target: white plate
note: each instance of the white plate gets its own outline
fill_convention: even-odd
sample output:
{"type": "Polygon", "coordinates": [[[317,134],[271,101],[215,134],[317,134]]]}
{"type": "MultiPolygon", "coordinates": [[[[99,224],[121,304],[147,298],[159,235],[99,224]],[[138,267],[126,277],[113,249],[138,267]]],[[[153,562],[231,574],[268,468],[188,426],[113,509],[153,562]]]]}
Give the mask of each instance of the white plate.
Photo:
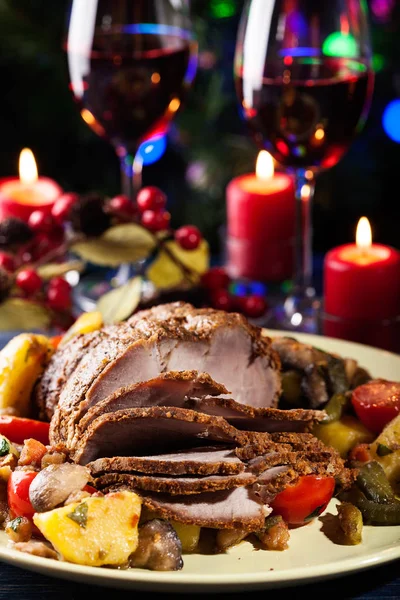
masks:
{"type": "MultiPolygon", "coordinates": [[[[335,544],[321,531],[322,522],[317,519],[308,525],[291,531],[290,548],[283,552],[255,550],[250,543],[244,542],[227,553],[218,555],[184,555],[184,569],[179,572],[156,572],[137,569],[121,570],[87,567],[35,557],[11,549],[6,535],[2,532],[0,536],[0,560],[50,576],[111,587],[162,592],[225,592],[288,586],[343,575],[362,570],[400,558],[400,527],[364,527],[362,544],[355,546],[343,546],[335,544]]],[[[372,375],[400,381],[400,356],[358,344],[299,333],[298,338],[343,356],[356,358],[361,365],[369,369],[372,375]]],[[[336,514],[336,500],[332,500],[326,512],[336,514]]],[[[275,331],[269,331],[272,336],[286,333],[275,331]]]]}

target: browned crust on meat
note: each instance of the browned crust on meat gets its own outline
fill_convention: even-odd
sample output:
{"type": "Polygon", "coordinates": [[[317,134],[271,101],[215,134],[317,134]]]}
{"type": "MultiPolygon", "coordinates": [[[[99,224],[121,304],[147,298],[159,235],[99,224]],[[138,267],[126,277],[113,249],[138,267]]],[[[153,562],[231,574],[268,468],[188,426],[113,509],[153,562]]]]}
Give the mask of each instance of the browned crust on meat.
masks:
{"type": "Polygon", "coordinates": [[[256,481],[257,477],[250,473],[244,473],[228,475],[214,475],[198,478],[191,476],[186,478],[162,477],[121,473],[109,473],[96,478],[96,487],[101,488],[119,484],[126,485],[132,489],[139,489],[161,493],[167,493],[173,496],[178,495],[189,495],[222,490],[228,490],[239,487],[244,487],[252,484],[256,481]]]}
{"type": "Polygon", "coordinates": [[[94,477],[109,472],[139,472],[149,474],[180,475],[222,475],[237,474],[244,471],[246,465],[238,458],[237,462],[229,462],[222,459],[211,462],[202,462],[191,460],[185,457],[184,452],[177,452],[178,455],[181,454],[182,458],[179,462],[163,459],[163,454],[153,458],[143,457],[115,457],[98,459],[87,465],[94,477]]]}

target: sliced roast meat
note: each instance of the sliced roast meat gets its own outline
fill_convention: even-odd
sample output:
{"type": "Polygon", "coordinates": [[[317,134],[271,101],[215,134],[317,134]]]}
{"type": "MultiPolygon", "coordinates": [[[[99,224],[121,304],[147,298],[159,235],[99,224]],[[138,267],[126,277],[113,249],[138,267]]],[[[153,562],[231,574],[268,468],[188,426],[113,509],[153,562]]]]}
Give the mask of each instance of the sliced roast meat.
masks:
{"type": "Polygon", "coordinates": [[[246,464],[236,455],[234,450],[230,448],[222,449],[218,447],[201,447],[176,452],[172,454],[166,454],[143,456],[101,458],[87,465],[93,476],[114,472],[135,472],[151,474],[180,475],[211,475],[216,474],[225,475],[243,472],[246,464]]]}
{"type": "Polygon", "coordinates": [[[256,531],[264,525],[265,518],[273,511],[270,507],[251,496],[250,490],[245,487],[239,487],[231,490],[208,492],[186,496],[171,496],[167,494],[163,494],[138,490],[137,493],[142,497],[144,506],[156,512],[164,518],[178,521],[183,523],[218,529],[233,528],[244,528],[250,531],[256,531]]]}
{"type": "Polygon", "coordinates": [[[96,478],[96,487],[100,489],[118,485],[125,485],[132,489],[142,490],[165,493],[173,495],[188,495],[214,491],[227,490],[243,486],[248,486],[252,484],[257,480],[257,476],[249,472],[242,472],[242,473],[227,475],[214,475],[198,477],[192,475],[184,477],[163,476],[125,473],[107,473],[96,478]]]}
{"type": "Polygon", "coordinates": [[[248,439],[246,435],[230,425],[222,417],[212,417],[192,410],[164,407],[154,407],[123,410],[105,414],[97,418],[91,423],[70,453],[71,458],[76,462],[83,465],[102,457],[138,455],[144,455],[150,452],[164,451],[167,447],[172,451],[182,449],[202,440],[208,444],[215,442],[236,446],[245,445],[248,439]]]}
{"type": "Polygon", "coordinates": [[[124,409],[157,406],[186,407],[185,400],[187,396],[201,397],[211,395],[211,396],[228,393],[225,387],[213,381],[208,374],[195,371],[185,371],[177,372],[173,371],[160,374],[152,379],[121,388],[103,400],[92,406],[93,398],[89,397],[80,403],[79,410],[80,417],[75,435],[79,436],[96,417],[106,413],[124,409]]]}

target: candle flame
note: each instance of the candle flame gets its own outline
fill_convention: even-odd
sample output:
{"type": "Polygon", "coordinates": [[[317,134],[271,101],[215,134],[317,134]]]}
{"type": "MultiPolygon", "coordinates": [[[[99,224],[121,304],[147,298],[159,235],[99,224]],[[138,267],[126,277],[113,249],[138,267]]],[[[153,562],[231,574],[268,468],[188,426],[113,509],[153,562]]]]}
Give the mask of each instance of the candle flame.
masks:
{"type": "Polygon", "coordinates": [[[38,172],[36,163],[35,158],[31,150],[25,147],[20,153],[19,162],[19,175],[20,179],[23,184],[31,184],[38,180],[38,172]]]}
{"type": "Polygon", "coordinates": [[[259,179],[263,180],[267,180],[271,179],[274,175],[274,164],[272,156],[267,151],[263,150],[259,153],[257,160],[256,167],[256,174],[259,179]]]}
{"type": "Polygon", "coordinates": [[[371,227],[369,221],[366,217],[362,217],[359,221],[357,226],[356,235],[356,244],[359,249],[365,250],[371,247],[372,243],[372,234],[371,227]]]}

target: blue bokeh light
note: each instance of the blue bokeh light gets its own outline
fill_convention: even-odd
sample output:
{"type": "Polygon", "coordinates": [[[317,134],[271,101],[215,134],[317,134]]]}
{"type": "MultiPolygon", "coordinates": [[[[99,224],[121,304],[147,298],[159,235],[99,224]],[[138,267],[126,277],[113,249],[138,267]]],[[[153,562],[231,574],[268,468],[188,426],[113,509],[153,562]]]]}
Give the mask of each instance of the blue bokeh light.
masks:
{"type": "Polygon", "coordinates": [[[167,142],[166,135],[159,135],[154,137],[147,140],[140,145],[138,152],[143,165],[146,166],[154,163],[160,159],[165,152],[167,146],[167,142]]]}
{"type": "Polygon", "coordinates": [[[384,111],[382,121],[383,127],[385,131],[389,138],[398,143],[400,143],[400,99],[397,99],[390,102],[386,107],[384,111]]]}

